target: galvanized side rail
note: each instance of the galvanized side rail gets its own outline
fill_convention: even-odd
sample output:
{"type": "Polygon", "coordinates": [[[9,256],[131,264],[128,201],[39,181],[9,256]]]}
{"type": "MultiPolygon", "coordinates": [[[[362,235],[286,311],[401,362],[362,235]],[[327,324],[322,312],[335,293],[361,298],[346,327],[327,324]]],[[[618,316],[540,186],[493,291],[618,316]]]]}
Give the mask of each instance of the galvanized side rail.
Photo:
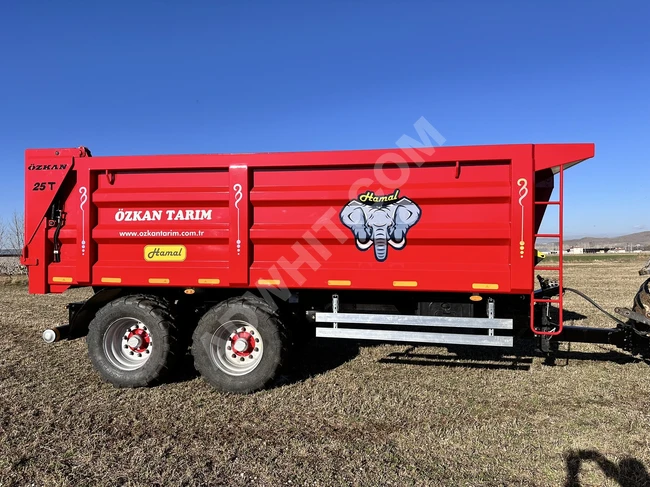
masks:
{"type": "Polygon", "coordinates": [[[454,317],[425,316],[407,315],[373,314],[341,313],[325,313],[317,312],[314,319],[318,323],[337,323],[360,324],[416,326],[430,326],[462,328],[497,329],[513,329],[513,324],[511,319],[501,319],[454,317]]]}
{"type": "Polygon", "coordinates": [[[331,324],[331,327],[316,326],[316,337],[416,343],[493,346],[502,347],[513,347],[513,336],[494,336],[494,330],[513,330],[513,319],[494,318],[494,301],[489,302],[488,311],[488,318],[448,317],[412,315],[379,314],[359,313],[338,313],[338,296],[334,295],[332,308],[336,312],[315,312],[312,316],[316,323],[331,324]],[[427,331],[405,331],[399,327],[446,328],[453,328],[470,329],[474,331],[485,330],[485,334],[471,333],[443,333],[427,331]],[[399,329],[381,329],[340,327],[339,324],[354,325],[367,325],[392,326],[399,329]]]}
{"type": "Polygon", "coordinates": [[[470,345],[508,347],[513,347],[513,337],[509,336],[499,336],[423,332],[415,332],[395,330],[374,330],[366,329],[334,328],[316,327],[316,336],[326,338],[339,338],[365,340],[374,340],[390,342],[422,343],[435,344],[470,345]]]}

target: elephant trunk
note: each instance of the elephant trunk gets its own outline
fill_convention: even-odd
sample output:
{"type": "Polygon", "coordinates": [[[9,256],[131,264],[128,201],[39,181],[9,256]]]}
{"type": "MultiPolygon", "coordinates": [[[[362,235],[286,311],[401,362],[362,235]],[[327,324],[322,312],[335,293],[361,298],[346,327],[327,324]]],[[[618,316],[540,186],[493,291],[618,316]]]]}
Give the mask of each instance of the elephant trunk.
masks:
{"type": "Polygon", "coordinates": [[[375,256],[377,260],[381,262],[386,260],[387,256],[388,238],[386,230],[382,229],[383,230],[375,230],[374,235],[374,246],[375,256]]]}

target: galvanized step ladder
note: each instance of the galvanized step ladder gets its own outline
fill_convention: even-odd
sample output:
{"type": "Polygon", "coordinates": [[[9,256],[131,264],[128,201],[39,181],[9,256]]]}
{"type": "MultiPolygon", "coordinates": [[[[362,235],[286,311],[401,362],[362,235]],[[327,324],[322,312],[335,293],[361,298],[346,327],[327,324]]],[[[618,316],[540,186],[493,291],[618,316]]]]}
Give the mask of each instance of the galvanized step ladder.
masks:
{"type": "Polygon", "coordinates": [[[534,234],[534,238],[558,238],[558,266],[536,266],[534,270],[557,272],[558,297],[554,298],[542,297],[538,298],[534,291],[531,295],[530,324],[531,329],[535,334],[548,337],[558,335],[562,333],[563,327],[563,224],[563,207],[564,165],[560,163],[559,170],[559,176],[558,201],[535,201],[535,205],[541,205],[545,206],[554,205],[558,207],[558,223],[559,229],[557,234],[548,234],[538,233],[534,234]],[[558,306],[559,311],[557,324],[550,330],[544,330],[537,328],[535,320],[535,304],[546,304],[546,308],[554,304],[558,306]]]}

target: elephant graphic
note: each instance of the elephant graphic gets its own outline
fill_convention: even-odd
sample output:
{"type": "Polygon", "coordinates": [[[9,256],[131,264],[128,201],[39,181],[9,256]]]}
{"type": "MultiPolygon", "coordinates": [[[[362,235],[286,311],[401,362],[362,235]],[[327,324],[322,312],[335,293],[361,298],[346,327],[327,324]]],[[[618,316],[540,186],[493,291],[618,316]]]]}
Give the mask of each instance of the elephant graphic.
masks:
{"type": "Polygon", "coordinates": [[[406,235],[409,228],[416,224],[421,215],[421,210],[418,205],[408,198],[403,197],[396,202],[382,206],[365,204],[356,200],[350,202],[341,210],[340,217],[343,224],[351,230],[355,238],[355,242],[358,249],[364,251],[368,249],[374,244],[374,253],[377,261],[382,262],[386,260],[389,245],[398,250],[402,249],[406,244],[406,235]]]}

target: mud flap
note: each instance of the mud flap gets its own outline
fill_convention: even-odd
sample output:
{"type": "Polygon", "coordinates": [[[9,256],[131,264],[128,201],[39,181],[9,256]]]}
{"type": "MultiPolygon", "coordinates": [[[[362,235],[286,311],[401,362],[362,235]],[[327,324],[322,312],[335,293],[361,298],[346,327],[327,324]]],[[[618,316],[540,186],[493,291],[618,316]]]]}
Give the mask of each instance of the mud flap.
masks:
{"type": "Polygon", "coordinates": [[[68,304],[69,316],[69,339],[80,338],[87,335],[89,323],[94,319],[96,312],[107,303],[118,297],[122,292],[122,288],[103,288],[86,301],[78,303],[72,303],[68,304]]]}

